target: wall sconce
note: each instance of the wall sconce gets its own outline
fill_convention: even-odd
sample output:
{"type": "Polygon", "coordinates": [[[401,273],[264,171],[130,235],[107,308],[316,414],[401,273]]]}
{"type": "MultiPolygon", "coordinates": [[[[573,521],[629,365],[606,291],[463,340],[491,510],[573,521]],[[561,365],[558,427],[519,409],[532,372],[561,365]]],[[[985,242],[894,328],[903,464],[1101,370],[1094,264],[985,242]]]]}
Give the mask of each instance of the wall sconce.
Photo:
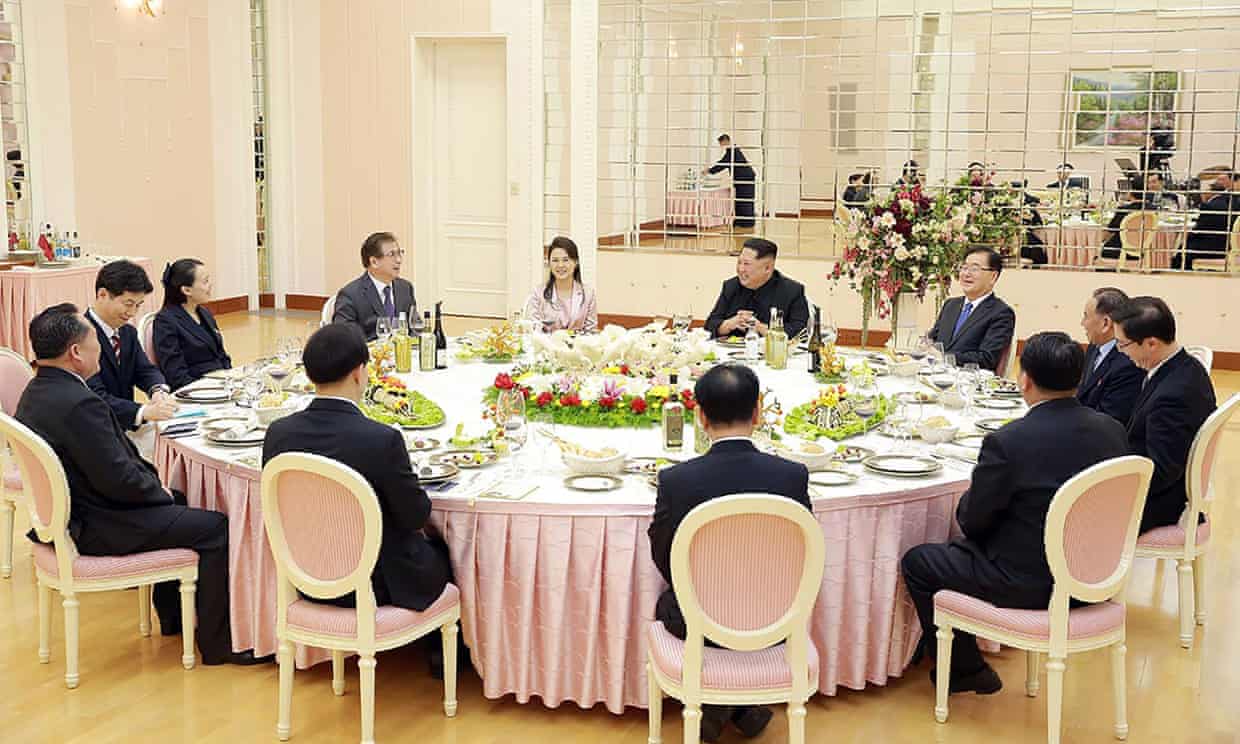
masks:
{"type": "Polygon", "coordinates": [[[115,5],[117,10],[124,10],[135,11],[140,15],[144,15],[151,18],[155,18],[164,13],[164,4],[163,0],[116,0],[115,5]]]}

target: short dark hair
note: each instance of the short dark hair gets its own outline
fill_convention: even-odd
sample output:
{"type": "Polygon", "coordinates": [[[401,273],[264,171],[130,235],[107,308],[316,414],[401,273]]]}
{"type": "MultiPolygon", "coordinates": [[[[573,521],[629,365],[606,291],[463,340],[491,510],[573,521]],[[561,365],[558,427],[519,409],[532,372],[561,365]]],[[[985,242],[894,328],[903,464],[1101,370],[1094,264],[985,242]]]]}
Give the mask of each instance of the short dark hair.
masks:
{"type": "Polygon", "coordinates": [[[726,133],[720,134],[717,140],[720,144],[726,141],[730,142],[731,140],[730,135],[726,133]]]}
{"type": "Polygon", "coordinates": [[[967,249],[964,256],[962,257],[962,261],[972,255],[977,254],[984,254],[987,258],[987,268],[995,272],[997,277],[1001,273],[1003,266],[1003,260],[1001,255],[990,246],[982,245],[974,245],[967,249]]]}
{"type": "Polygon", "coordinates": [[[36,359],[54,359],[64,354],[72,344],[81,342],[91,330],[89,324],[81,317],[79,309],[72,303],[61,303],[47,308],[34,317],[30,322],[28,332],[36,359]]]}
{"type": "Polygon", "coordinates": [[[1036,333],[1026,340],[1020,358],[1021,369],[1039,389],[1062,392],[1075,390],[1080,381],[1084,366],[1084,350],[1065,333],[1058,331],[1036,333]]]}
{"type": "Polygon", "coordinates": [[[131,261],[122,259],[105,264],[97,274],[95,285],[96,292],[100,289],[106,289],[110,295],[115,297],[128,292],[143,294],[150,294],[154,288],[146,272],[142,267],[131,261]]]}
{"type": "Polygon", "coordinates": [[[754,237],[748,239],[743,243],[743,247],[755,251],[755,258],[760,259],[769,256],[773,258],[777,258],[778,248],[776,243],[767,239],[754,237]]]}
{"type": "Polygon", "coordinates": [[[855,180],[859,180],[863,178],[863,173],[853,173],[848,176],[848,181],[851,182],[855,180]]]}
{"type": "Polygon", "coordinates": [[[1109,317],[1125,303],[1129,300],[1127,294],[1120,289],[1113,287],[1103,287],[1095,290],[1092,295],[1095,301],[1096,312],[1105,315],[1109,317]]]}
{"type": "Polygon", "coordinates": [[[1074,170],[1074,166],[1071,163],[1065,162],[1057,166],[1057,170],[1074,170]]]}
{"type": "Polygon", "coordinates": [[[396,243],[397,240],[393,233],[386,231],[371,233],[364,241],[361,248],[361,260],[364,268],[370,268],[369,258],[383,259],[383,246],[389,242],[396,243]]]}
{"type": "Polygon", "coordinates": [[[369,352],[365,338],[359,326],[352,323],[333,323],[325,326],[313,333],[306,342],[302,356],[307,377],[315,384],[328,384],[340,381],[356,368],[368,362],[369,352]]]}
{"type": "Polygon", "coordinates": [[[966,170],[979,169],[985,169],[985,165],[979,161],[972,161],[967,166],[966,170]]]}
{"type": "Polygon", "coordinates": [[[1128,339],[1139,343],[1150,337],[1156,338],[1166,343],[1174,343],[1176,336],[1176,324],[1174,316],[1170,308],[1161,298],[1149,296],[1138,296],[1130,299],[1111,314],[1112,320],[1123,329],[1124,334],[1128,339]]]}
{"type": "Polygon", "coordinates": [[[694,388],[694,397],[707,421],[713,424],[722,425],[743,423],[751,420],[759,397],[759,383],[757,375],[749,367],[739,364],[721,364],[710,369],[699,379],[694,388]]]}
{"type": "Polygon", "coordinates": [[[196,279],[196,267],[203,265],[202,261],[191,258],[184,258],[171,263],[166,267],[161,280],[164,288],[164,306],[185,305],[186,299],[182,289],[193,285],[196,279]]]}

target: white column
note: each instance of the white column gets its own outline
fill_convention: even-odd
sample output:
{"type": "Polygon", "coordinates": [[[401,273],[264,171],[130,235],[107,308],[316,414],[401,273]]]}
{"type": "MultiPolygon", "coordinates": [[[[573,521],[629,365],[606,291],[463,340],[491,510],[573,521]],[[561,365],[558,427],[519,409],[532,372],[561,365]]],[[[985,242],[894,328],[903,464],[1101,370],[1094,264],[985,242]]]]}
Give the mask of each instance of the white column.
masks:
{"type": "Polygon", "coordinates": [[[250,308],[258,308],[258,289],[252,88],[252,61],[250,43],[250,11],[248,0],[213,0],[207,13],[213,166],[213,192],[216,254],[216,265],[212,267],[216,283],[214,292],[217,297],[249,296],[250,308]]]}
{"type": "Polygon", "coordinates": [[[586,276],[596,277],[598,234],[597,222],[598,118],[598,34],[599,0],[573,0],[571,7],[571,112],[570,127],[571,187],[570,216],[571,236],[580,250],[581,268],[586,276]]]}
{"type": "MultiPolygon", "coordinates": [[[[70,112],[70,90],[65,3],[48,0],[22,3],[23,53],[26,65],[26,89],[28,132],[26,163],[33,229],[36,234],[43,222],[53,222],[57,230],[77,230],[72,128],[70,112]]],[[[89,244],[91,236],[82,236],[89,244]]]]}

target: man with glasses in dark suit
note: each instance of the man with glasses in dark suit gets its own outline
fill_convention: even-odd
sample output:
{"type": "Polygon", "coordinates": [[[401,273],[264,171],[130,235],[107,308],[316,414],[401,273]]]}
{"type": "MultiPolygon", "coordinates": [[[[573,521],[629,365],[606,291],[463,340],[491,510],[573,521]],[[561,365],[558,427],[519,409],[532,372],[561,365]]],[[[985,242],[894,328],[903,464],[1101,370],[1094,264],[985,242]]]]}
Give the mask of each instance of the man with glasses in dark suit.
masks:
{"type": "Polygon", "coordinates": [[[1077,392],[1077,398],[1084,405],[1111,416],[1126,426],[1130,418],[1134,404],[1141,391],[1145,375],[1126,355],[1116,350],[1115,327],[1110,315],[1129,300],[1124,291],[1111,287],[1104,287],[1094,291],[1086,303],[1081,323],[1088,340],[1084,370],[1077,392]]]}
{"type": "Polygon", "coordinates": [[[1002,258],[997,252],[987,246],[975,246],[967,252],[958,274],[963,296],[949,299],[944,305],[934,326],[927,335],[931,341],[942,343],[945,353],[954,354],[957,364],[977,363],[979,368],[995,371],[1002,361],[1013,338],[1015,323],[1014,310],[992,292],[1002,270],[1002,258]]]}
{"type": "Polygon", "coordinates": [[[359,325],[368,341],[377,338],[376,326],[379,317],[396,318],[403,312],[411,320],[417,313],[413,284],[399,276],[405,253],[391,232],[376,232],[367,237],[361,248],[361,259],[366,271],[359,277],[343,287],[337,294],[332,321],[353,323],[359,325]]]}

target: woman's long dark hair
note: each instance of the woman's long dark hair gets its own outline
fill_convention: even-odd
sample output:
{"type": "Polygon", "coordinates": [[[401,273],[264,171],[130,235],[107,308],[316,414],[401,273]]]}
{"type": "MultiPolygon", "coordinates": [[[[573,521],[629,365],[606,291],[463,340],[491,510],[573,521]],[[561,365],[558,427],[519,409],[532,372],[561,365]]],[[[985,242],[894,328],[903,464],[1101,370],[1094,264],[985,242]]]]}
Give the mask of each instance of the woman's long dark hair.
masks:
{"type": "Polygon", "coordinates": [[[175,306],[183,306],[187,300],[182,290],[185,287],[191,287],[195,281],[197,267],[203,265],[202,261],[191,258],[184,258],[167,265],[163,273],[161,282],[164,288],[164,307],[175,306]]]}
{"type": "Polygon", "coordinates": [[[573,278],[577,283],[582,283],[579,254],[576,244],[569,237],[557,236],[551,242],[546,251],[546,256],[548,263],[549,276],[544,288],[543,296],[545,300],[551,301],[555,282],[555,275],[550,270],[550,260],[552,251],[558,248],[564,250],[575,263],[573,278]]]}

